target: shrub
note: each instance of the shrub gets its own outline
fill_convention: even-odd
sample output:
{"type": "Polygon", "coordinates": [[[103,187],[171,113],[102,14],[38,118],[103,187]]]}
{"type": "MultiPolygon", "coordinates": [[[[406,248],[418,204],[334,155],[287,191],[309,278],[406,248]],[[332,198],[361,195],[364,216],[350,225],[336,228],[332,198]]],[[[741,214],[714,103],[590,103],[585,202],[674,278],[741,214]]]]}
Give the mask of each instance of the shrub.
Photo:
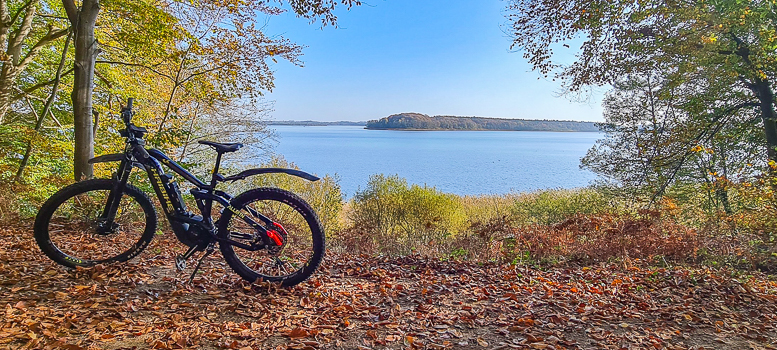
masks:
{"type": "Polygon", "coordinates": [[[511,214],[517,223],[526,225],[531,224],[550,225],[559,223],[577,214],[593,214],[613,212],[617,206],[610,199],[600,192],[589,188],[570,190],[548,190],[527,194],[523,194],[517,197],[511,209],[511,214]]]}
{"type": "Polygon", "coordinates": [[[732,186],[730,195],[735,211],[731,216],[720,213],[714,217],[710,218],[704,227],[705,243],[702,257],[706,263],[732,265],[739,268],[756,269],[769,272],[777,272],[777,194],[775,190],[777,186],[777,179],[773,176],[763,176],[752,181],[739,183],[732,186]]]}
{"type": "Polygon", "coordinates": [[[66,184],[72,182],[72,151],[68,151],[67,145],[71,142],[68,138],[68,134],[59,130],[49,131],[35,138],[31,155],[19,182],[16,181],[16,175],[27,148],[27,141],[34,137],[35,133],[24,125],[17,123],[0,125],[0,193],[0,203],[6,204],[4,208],[0,208],[0,218],[6,215],[13,217],[17,215],[26,218],[36,215],[38,207],[54,192],[66,184]]]}
{"type": "Polygon", "coordinates": [[[458,196],[443,193],[432,187],[414,185],[408,186],[407,181],[396,176],[372,175],[365,190],[358,190],[351,204],[349,216],[352,225],[348,232],[351,241],[358,240],[367,247],[372,247],[383,253],[406,253],[416,251],[434,251],[444,238],[455,235],[462,231],[466,225],[466,218],[461,200],[458,196]]]}
{"type": "Polygon", "coordinates": [[[743,182],[733,187],[733,193],[734,201],[737,205],[737,213],[728,217],[728,221],[734,225],[734,228],[744,229],[750,232],[761,232],[772,235],[777,235],[777,193],[774,192],[777,187],[777,177],[769,176],[764,176],[752,182],[743,182]]]}
{"type": "Polygon", "coordinates": [[[677,224],[673,221],[659,218],[658,212],[654,212],[654,216],[644,216],[637,218],[631,216],[607,215],[576,215],[560,224],[551,226],[543,225],[532,225],[516,228],[513,235],[504,237],[499,240],[500,250],[505,259],[517,262],[521,261],[544,262],[572,261],[584,263],[602,262],[614,258],[628,258],[651,259],[659,257],[678,262],[693,261],[701,244],[696,231],[677,224]]]}

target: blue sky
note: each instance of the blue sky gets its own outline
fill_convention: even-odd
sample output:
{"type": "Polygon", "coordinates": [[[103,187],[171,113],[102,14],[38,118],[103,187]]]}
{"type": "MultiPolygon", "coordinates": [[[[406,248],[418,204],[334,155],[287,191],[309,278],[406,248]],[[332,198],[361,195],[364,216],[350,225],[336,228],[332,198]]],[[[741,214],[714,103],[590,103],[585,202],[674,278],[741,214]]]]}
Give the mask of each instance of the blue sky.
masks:
{"type": "Polygon", "coordinates": [[[431,115],[450,115],[507,118],[603,121],[599,97],[588,103],[572,102],[558,95],[560,85],[533,72],[520,52],[511,52],[509,48],[511,41],[504,31],[507,23],[504,15],[505,1],[495,0],[368,0],[365,4],[348,11],[338,11],[339,27],[324,28],[288,13],[267,19],[266,33],[283,36],[306,47],[302,58],[305,67],[298,67],[282,60],[272,66],[276,76],[274,91],[265,96],[276,103],[271,118],[276,120],[365,121],[403,112],[416,112],[431,115]]]}

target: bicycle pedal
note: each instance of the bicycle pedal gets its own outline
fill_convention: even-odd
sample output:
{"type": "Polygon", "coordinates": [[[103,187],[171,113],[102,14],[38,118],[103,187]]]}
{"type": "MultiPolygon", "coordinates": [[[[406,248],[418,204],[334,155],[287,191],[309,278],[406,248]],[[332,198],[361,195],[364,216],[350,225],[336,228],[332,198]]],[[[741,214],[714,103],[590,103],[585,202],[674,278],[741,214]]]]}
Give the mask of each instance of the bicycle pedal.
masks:
{"type": "Polygon", "coordinates": [[[179,272],[184,270],[188,267],[187,266],[186,260],[183,256],[179,255],[175,257],[175,264],[176,268],[179,272]]]}

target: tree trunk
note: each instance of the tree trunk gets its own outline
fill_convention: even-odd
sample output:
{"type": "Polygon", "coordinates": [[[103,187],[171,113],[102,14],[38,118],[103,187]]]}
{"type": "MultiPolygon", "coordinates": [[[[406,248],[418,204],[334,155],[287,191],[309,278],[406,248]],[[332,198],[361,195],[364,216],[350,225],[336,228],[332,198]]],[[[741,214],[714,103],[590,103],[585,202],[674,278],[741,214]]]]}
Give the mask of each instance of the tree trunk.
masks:
{"type": "Polygon", "coordinates": [[[764,128],[768,149],[768,159],[777,161],[777,124],[775,123],[777,120],[777,115],[774,109],[774,94],[769,83],[766,81],[759,81],[753,86],[755,87],[754,91],[759,100],[760,104],[761,117],[764,123],[764,128]]]}
{"type": "Polygon", "coordinates": [[[767,148],[768,160],[777,162],[777,122],[775,112],[771,103],[766,107],[762,100],[762,113],[765,133],[767,144],[768,150],[767,148]]]}
{"type": "Polygon", "coordinates": [[[715,195],[722,206],[724,211],[727,215],[733,215],[733,210],[731,207],[727,189],[722,185],[716,182],[715,187],[715,195]]]}
{"type": "Polygon", "coordinates": [[[12,71],[13,69],[10,62],[4,64],[0,73],[0,124],[4,124],[6,114],[10,108],[13,88],[16,78],[12,71]]]}
{"type": "Polygon", "coordinates": [[[16,84],[16,80],[21,70],[18,66],[21,60],[21,55],[24,41],[32,28],[32,21],[36,12],[37,1],[32,1],[24,5],[12,17],[5,0],[2,0],[3,4],[0,10],[0,21],[4,21],[0,25],[0,44],[6,45],[3,49],[6,57],[3,61],[0,76],[0,124],[4,123],[6,114],[10,108],[12,97],[13,88],[16,84]],[[21,15],[21,11],[25,12],[17,28],[12,31],[16,18],[21,15]]]}
{"type": "Polygon", "coordinates": [[[761,116],[763,121],[767,147],[767,153],[769,161],[773,161],[777,162],[777,115],[774,109],[774,94],[769,83],[766,81],[758,81],[755,85],[755,91],[760,103],[761,116]]]}
{"type": "Polygon", "coordinates": [[[99,0],[84,0],[77,22],[75,40],[74,84],[71,96],[74,114],[74,132],[75,136],[74,155],[74,180],[79,181],[93,176],[93,168],[87,161],[93,157],[93,129],[92,98],[95,62],[98,51],[95,36],[95,27],[99,6],[99,0]]]}

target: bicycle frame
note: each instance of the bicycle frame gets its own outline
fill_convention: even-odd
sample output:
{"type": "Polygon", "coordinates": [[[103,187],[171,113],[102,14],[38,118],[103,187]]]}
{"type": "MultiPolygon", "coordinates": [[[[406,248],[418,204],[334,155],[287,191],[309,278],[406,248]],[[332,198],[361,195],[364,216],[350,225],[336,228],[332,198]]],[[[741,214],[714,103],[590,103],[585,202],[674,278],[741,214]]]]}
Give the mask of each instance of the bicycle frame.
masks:
{"type": "Polygon", "coordinates": [[[115,173],[107,179],[89,179],[65,186],[46,200],[36,215],[33,231],[35,241],[45,255],[58,264],[71,268],[86,267],[116,262],[123,262],[136,257],[147,248],[159,230],[159,212],[163,211],[177,239],[189,248],[185,253],[174,255],[175,267],[181,272],[187,270],[188,261],[199,251],[197,261],[189,276],[190,284],[208,257],[219,250],[226,264],[246,282],[264,281],[278,283],[282,286],[294,286],[308,279],[320,265],[325,255],[325,236],[324,227],[314,209],[298,194],[273,186],[252,186],[234,197],[218,188],[220,182],[241,180],[256,175],[270,173],[284,173],[312,181],[319,180],[316,176],[295,169],[269,168],[248,169],[232,176],[218,174],[222,156],[239,150],[244,144],[201,140],[197,143],[213,147],[216,157],[210,176],[197,177],[158,149],[146,148],[146,129],[132,124],[134,98],[129,98],[120,115],[126,127],[119,131],[125,142],[122,152],[95,157],[89,160],[90,164],[110,162],[115,173]],[[191,195],[182,196],[177,181],[188,181],[191,195]],[[152,188],[160,204],[149,199],[152,188]],[[143,169],[145,176],[133,172],[133,168],[143,169]],[[149,184],[138,176],[148,177],[149,184]]]}
{"type": "Polygon", "coordinates": [[[267,173],[284,173],[315,182],[319,177],[294,169],[274,168],[261,168],[249,169],[233,176],[225,177],[218,173],[223,152],[217,152],[216,162],[211,175],[210,184],[201,180],[157,149],[145,149],[143,137],[145,129],[136,127],[125,118],[126,129],[121,132],[128,140],[123,154],[109,154],[90,159],[89,163],[98,163],[120,161],[118,170],[115,176],[116,182],[109,195],[102,217],[109,223],[113,223],[121,197],[134,166],[145,170],[165,214],[179,240],[188,245],[190,240],[199,242],[190,246],[189,250],[184,256],[188,258],[193,252],[203,249],[213,242],[224,242],[248,250],[254,251],[272,245],[271,239],[268,235],[266,226],[271,227],[275,224],[271,219],[250,208],[246,208],[253,217],[260,219],[264,225],[257,222],[230,205],[232,196],[215,188],[219,182],[240,180],[255,175],[267,173]],[[262,244],[246,244],[232,240],[226,235],[217,235],[216,226],[211,217],[214,201],[221,205],[225,210],[229,210],[256,230],[261,237],[262,244]],[[165,173],[162,164],[196,187],[190,191],[202,216],[198,217],[188,211],[176,183],[165,173]],[[195,237],[196,233],[207,233],[206,237],[195,237]]]}

